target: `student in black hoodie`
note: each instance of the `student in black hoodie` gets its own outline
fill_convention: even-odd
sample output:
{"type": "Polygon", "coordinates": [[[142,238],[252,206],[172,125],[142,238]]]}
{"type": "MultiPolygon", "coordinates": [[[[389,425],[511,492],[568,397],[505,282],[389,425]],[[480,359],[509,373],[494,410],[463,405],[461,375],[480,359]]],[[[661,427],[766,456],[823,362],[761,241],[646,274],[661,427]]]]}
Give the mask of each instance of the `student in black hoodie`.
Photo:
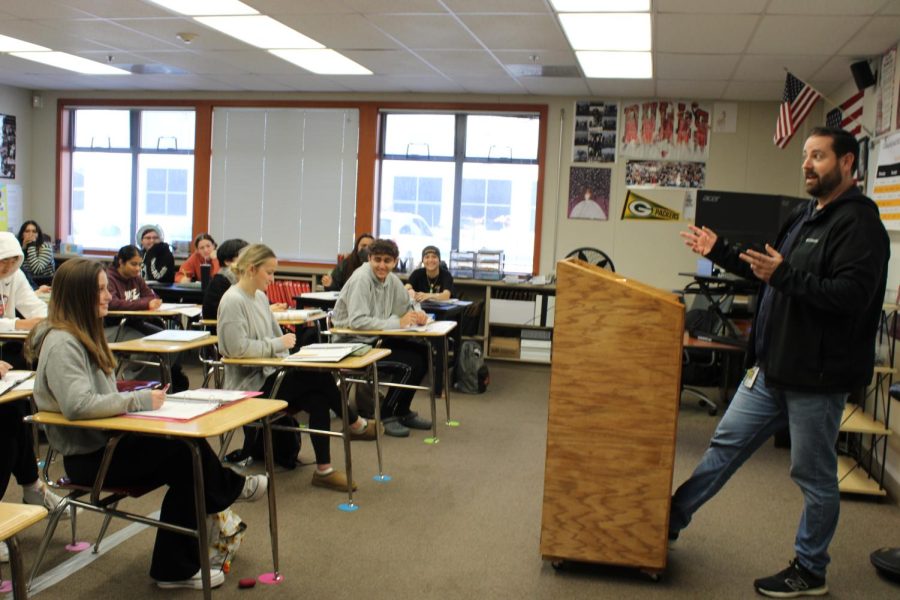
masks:
{"type": "Polygon", "coordinates": [[[176,272],[174,258],[171,249],[164,239],[164,235],[161,228],[156,225],[145,225],[138,230],[136,238],[142,259],[141,276],[145,281],[155,281],[170,284],[174,282],[176,272]]]}
{"type": "Polygon", "coordinates": [[[672,499],[669,538],[673,541],[703,503],[712,498],[746,459],[780,428],[789,427],[792,442],[790,475],[804,495],[804,507],[794,545],[795,557],[784,571],[753,582],[758,594],[782,598],[827,594],[826,569],[829,562],[828,548],[837,526],[840,501],[837,477],[836,441],[844,404],[850,392],[867,385],[873,376],[875,339],[885,293],[890,242],[874,202],[859,192],[853,175],[858,158],[858,142],[848,131],[816,126],[804,144],[802,169],[806,190],[815,200],[797,210],[783,227],[774,246],[766,245],[765,252],[738,249],[709,229],[693,227],[682,234],[688,247],[730,271],[760,281],[759,298],[746,356],[750,368],[714,434],[709,447],[692,476],[678,488],[672,499]]]}

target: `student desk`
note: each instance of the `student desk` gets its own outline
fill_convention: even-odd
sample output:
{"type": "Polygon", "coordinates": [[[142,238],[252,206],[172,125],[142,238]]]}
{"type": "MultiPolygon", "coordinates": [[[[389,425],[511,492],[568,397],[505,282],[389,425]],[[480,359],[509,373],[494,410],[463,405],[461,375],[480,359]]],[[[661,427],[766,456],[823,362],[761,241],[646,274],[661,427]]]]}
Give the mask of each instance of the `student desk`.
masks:
{"type": "Polygon", "coordinates": [[[430,378],[430,403],[432,423],[432,438],[426,439],[426,443],[437,444],[439,440],[437,433],[435,382],[433,359],[432,355],[433,341],[439,338],[443,341],[443,353],[444,385],[446,420],[447,426],[458,426],[457,422],[450,420],[450,404],[449,351],[448,336],[457,326],[456,321],[434,321],[426,326],[423,331],[416,328],[387,330],[357,330],[333,327],[330,331],[333,335],[364,337],[400,337],[423,338],[428,344],[428,371],[430,378]]]}
{"type": "Polygon", "coordinates": [[[14,341],[18,341],[20,342],[24,341],[30,332],[30,330],[12,330],[10,331],[0,331],[0,342],[14,341]]]}
{"type": "Polygon", "coordinates": [[[146,341],[142,338],[109,344],[110,350],[116,353],[130,354],[139,353],[151,354],[158,357],[158,363],[151,363],[160,368],[162,383],[167,384],[172,383],[171,366],[169,359],[172,355],[217,344],[217,337],[211,335],[200,340],[176,342],[146,341]]]}
{"type": "Polygon", "coordinates": [[[0,540],[6,541],[9,553],[13,597],[17,600],[27,598],[27,592],[21,555],[16,535],[23,530],[45,518],[48,511],[43,507],[0,502],[0,540]]]}
{"type": "MultiPolygon", "coordinates": [[[[351,382],[345,375],[362,372],[369,375],[375,390],[375,409],[376,445],[378,465],[378,475],[374,478],[378,481],[388,481],[390,476],[384,476],[381,445],[382,434],[380,424],[380,412],[376,363],[391,354],[389,349],[373,349],[362,356],[349,356],[338,362],[304,362],[276,357],[262,358],[223,358],[222,362],[227,365],[258,367],[273,367],[278,370],[271,394],[276,398],[287,369],[293,368],[327,370],[336,374],[338,378],[342,404],[344,408],[342,416],[342,429],[341,433],[307,428],[298,429],[302,433],[342,437],[345,455],[345,466],[348,483],[348,502],[339,506],[344,511],[355,511],[359,507],[354,503],[352,485],[353,484],[350,429],[348,416],[349,398],[349,386],[351,382]]],[[[296,430],[293,428],[275,425],[275,429],[296,430]]]]}
{"type": "MultiPolygon", "coordinates": [[[[419,305],[424,312],[434,314],[435,320],[454,320],[457,324],[457,328],[453,331],[452,336],[455,346],[455,353],[460,352],[462,337],[462,322],[465,312],[474,302],[458,299],[452,299],[447,301],[426,300],[419,305]]],[[[446,381],[446,385],[451,384],[446,381]]]]}
{"type": "Polygon", "coordinates": [[[321,292],[307,292],[294,297],[297,307],[300,308],[306,306],[328,310],[333,309],[341,292],[335,291],[325,291],[321,292]]]}
{"type": "Polygon", "coordinates": [[[0,404],[28,398],[34,393],[31,389],[14,389],[0,395],[0,404]]]}
{"type": "Polygon", "coordinates": [[[70,421],[60,413],[41,411],[25,420],[42,425],[106,430],[119,434],[130,433],[181,440],[190,447],[193,461],[195,504],[197,519],[197,530],[190,530],[102,505],[99,501],[103,486],[103,478],[116,447],[112,440],[107,446],[89,502],[73,499],[68,503],[81,508],[190,535],[199,540],[199,554],[205,600],[211,600],[209,569],[208,540],[203,473],[198,445],[206,438],[223,435],[251,422],[263,420],[266,472],[269,478],[268,491],[269,526],[275,580],[280,579],[278,551],[277,524],[270,416],[286,408],[285,401],[256,398],[250,398],[222,406],[216,410],[188,421],[172,421],[126,416],[70,421]]]}

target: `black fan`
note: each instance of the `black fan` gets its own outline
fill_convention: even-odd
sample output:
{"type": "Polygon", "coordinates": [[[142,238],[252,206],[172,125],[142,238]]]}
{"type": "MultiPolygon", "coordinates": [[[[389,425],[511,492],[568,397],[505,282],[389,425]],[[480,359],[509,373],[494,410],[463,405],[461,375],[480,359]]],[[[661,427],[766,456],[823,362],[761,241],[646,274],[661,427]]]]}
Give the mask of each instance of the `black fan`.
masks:
{"type": "Polygon", "coordinates": [[[565,258],[575,257],[581,260],[602,268],[615,272],[614,264],[611,258],[604,252],[598,249],[589,247],[584,247],[571,251],[565,258]]]}

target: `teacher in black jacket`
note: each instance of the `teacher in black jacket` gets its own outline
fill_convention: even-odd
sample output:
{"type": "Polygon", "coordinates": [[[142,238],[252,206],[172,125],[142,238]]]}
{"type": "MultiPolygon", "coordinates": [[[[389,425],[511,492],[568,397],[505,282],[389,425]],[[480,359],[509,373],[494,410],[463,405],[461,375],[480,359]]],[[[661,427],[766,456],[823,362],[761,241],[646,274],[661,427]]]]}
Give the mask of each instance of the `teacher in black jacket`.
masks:
{"type": "Polygon", "coordinates": [[[759,299],[748,347],[748,371],[713,436],[709,448],[691,477],[679,487],[672,499],[669,537],[674,541],[693,515],[773,433],[787,425],[792,440],[790,476],[803,492],[804,506],[794,544],[794,557],[784,571],[753,582],[757,593],[782,598],[827,594],[826,571],[829,561],[828,548],[837,526],[840,504],[835,447],[842,413],[849,392],[867,385],[873,376],[875,339],[885,293],[890,242],[874,202],[859,192],[853,175],[858,158],[858,142],[845,130],[816,127],[804,144],[802,169],[806,190],[815,200],[797,210],[782,229],[774,246],[766,245],[765,252],[739,250],[707,228],[692,227],[682,234],[688,247],[731,272],[760,281],[759,299]]]}

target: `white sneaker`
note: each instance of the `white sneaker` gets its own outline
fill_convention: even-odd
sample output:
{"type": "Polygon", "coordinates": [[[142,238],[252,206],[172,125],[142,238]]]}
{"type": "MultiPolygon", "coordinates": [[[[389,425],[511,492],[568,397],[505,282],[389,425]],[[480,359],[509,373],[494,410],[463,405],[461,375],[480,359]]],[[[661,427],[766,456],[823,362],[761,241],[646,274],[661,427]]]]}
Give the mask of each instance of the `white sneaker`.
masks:
{"type": "MultiPolygon", "coordinates": [[[[202,577],[199,569],[192,577],[184,580],[176,581],[156,581],[158,587],[163,589],[186,588],[199,590],[203,588],[202,577]]],[[[210,570],[210,580],[211,588],[216,588],[225,583],[225,574],[220,570],[210,570]]]]}
{"type": "MultiPolygon", "coordinates": [[[[29,486],[23,486],[23,503],[31,505],[42,506],[52,513],[59,505],[63,501],[61,497],[42,484],[40,490],[36,490],[29,486]]],[[[60,518],[67,519],[70,517],[71,506],[60,518]]]]}
{"type": "Polygon", "coordinates": [[[0,542],[0,563],[4,563],[9,562],[9,553],[8,548],[5,542],[0,542]]]}
{"type": "Polygon", "coordinates": [[[268,477],[264,474],[246,476],[244,486],[238,500],[251,502],[256,501],[266,496],[268,485],[268,477]]]}

